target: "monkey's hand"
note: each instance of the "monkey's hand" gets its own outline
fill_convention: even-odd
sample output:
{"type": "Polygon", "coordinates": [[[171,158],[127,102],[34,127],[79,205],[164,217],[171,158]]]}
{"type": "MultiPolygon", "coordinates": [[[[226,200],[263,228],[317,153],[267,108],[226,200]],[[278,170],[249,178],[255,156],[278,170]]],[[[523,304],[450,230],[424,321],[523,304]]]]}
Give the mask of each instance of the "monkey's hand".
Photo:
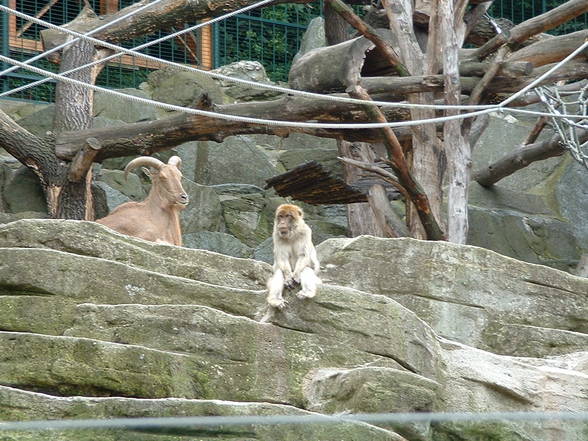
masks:
{"type": "Polygon", "coordinates": [[[268,298],[267,301],[270,306],[280,310],[284,309],[286,307],[287,303],[283,298],[268,298]]]}
{"type": "Polygon", "coordinates": [[[285,280],[284,285],[287,289],[292,289],[298,286],[299,285],[299,281],[298,281],[292,276],[285,280]]]}

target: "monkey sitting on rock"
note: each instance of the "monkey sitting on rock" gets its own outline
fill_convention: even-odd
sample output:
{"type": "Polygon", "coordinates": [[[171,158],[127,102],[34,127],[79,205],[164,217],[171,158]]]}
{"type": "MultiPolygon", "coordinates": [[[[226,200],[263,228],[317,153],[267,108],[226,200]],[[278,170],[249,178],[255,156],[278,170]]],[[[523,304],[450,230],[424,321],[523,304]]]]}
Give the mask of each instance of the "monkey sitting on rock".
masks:
{"type": "Polygon", "coordinates": [[[301,289],[297,294],[297,298],[313,298],[316,294],[317,286],[322,282],[317,275],[319,268],[319,264],[316,251],[312,241],[312,233],[310,228],[303,219],[303,211],[300,207],[290,204],[282,204],[276,208],[273,231],[274,257],[273,274],[267,283],[268,292],[267,302],[270,306],[280,309],[284,308],[286,303],[282,295],[284,287],[291,288],[300,285],[301,289]]]}

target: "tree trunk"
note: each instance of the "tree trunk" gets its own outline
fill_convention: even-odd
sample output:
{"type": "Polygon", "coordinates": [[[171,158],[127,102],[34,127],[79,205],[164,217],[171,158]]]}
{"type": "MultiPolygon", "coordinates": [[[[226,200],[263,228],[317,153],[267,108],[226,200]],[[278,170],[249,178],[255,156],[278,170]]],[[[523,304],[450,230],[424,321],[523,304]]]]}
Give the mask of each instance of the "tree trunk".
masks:
{"type": "MultiPolygon", "coordinates": [[[[369,203],[355,203],[347,205],[347,214],[350,233],[354,237],[361,235],[372,235],[378,237],[385,237],[385,233],[381,226],[377,221],[371,208],[369,203]]],[[[345,157],[363,161],[372,162],[375,156],[369,144],[359,142],[355,143],[339,140],[338,143],[339,155],[345,157]]],[[[351,185],[358,181],[361,176],[361,170],[357,168],[344,163],[343,166],[344,170],[345,182],[351,185]]]]}
{"type": "Polygon", "coordinates": [[[324,25],[326,41],[329,46],[338,44],[349,39],[347,22],[336,12],[333,9],[328,2],[324,2],[323,7],[324,25]]]}
{"type": "MultiPolygon", "coordinates": [[[[91,188],[92,178],[91,170],[87,170],[79,181],[72,181],[68,179],[69,168],[71,163],[67,162],[59,166],[54,175],[49,178],[55,184],[54,191],[48,193],[48,202],[52,209],[52,214],[58,218],[86,220],[94,220],[94,212],[91,188]]],[[[54,131],[58,133],[65,131],[78,131],[91,128],[92,120],[93,90],[79,85],[65,82],[58,82],[56,89],[54,131]]],[[[95,51],[91,42],[80,40],[64,49],[61,59],[60,72],[64,72],[93,61],[95,51]]],[[[93,69],[89,68],[72,73],[69,77],[93,85],[96,76],[93,69]]]]}
{"type": "MultiPolygon", "coordinates": [[[[413,137],[412,166],[414,179],[419,182],[428,198],[432,214],[437,219],[437,223],[443,228],[441,209],[443,198],[442,185],[446,162],[441,143],[437,136],[435,125],[428,124],[418,127],[413,127],[413,137]]],[[[430,36],[429,42],[430,50],[426,58],[411,26],[413,13],[410,0],[404,0],[392,3],[387,0],[382,2],[389,17],[390,27],[398,39],[401,58],[412,75],[436,74],[436,50],[435,35],[430,36]]],[[[425,239],[426,235],[419,222],[419,218],[414,206],[410,206],[408,210],[409,226],[413,237],[425,239]]],[[[430,93],[416,93],[408,95],[408,101],[412,104],[429,104],[434,102],[434,96],[430,93]]],[[[433,118],[436,114],[432,109],[411,109],[411,119],[416,120],[433,118]]]]}
{"type": "MultiPolygon", "coordinates": [[[[457,119],[444,122],[444,143],[446,148],[448,161],[448,185],[447,232],[448,240],[455,243],[466,244],[468,229],[468,192],[471,170],[471,150],[466,138],[462,134],[462,120],[457,119]]],[[[454,18],[455,14],[452,2],[440,2],[439,7],[439,27],[438,31],[441,36],[441,43],[443,58],[443,69],[445,80],[445,102],[449,105],[461,105],[461,92],[458,67],[458,42],[452,29],[457,28],[454,18]]],[[[445,115],[452,116],[460,114],[458,110],[448,110],[445,115]]]]}

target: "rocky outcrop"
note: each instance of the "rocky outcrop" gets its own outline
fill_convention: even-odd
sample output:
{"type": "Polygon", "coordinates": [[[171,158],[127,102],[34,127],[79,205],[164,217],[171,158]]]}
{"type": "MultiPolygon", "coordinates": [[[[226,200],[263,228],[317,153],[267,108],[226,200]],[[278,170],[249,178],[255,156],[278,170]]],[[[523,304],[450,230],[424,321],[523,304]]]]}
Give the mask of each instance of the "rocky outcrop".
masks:
{"type": "MultiPolygon", "coordinates": [[[[169,155],[178,154],[183,160],[184,185],[190,193],[191,203],[181,216],[185,244],[244,257],[256,256],[271,262],[265,242],[271,227],[271,207],[286,201],[271,190],[263,190],[266,180],[314,158],[336,175],[342,175],[336,140],[293,133],[285,138],[267,135],[230,136],[219,143],[212,141],[189,142],[156,155],[166,162],[169,155]],[[226,187],[232,188],[230,198],[223,192],[226,187]],[[242,213],[234,207],[244,207],[242,213]]],[[[471,182],[469,197],[469,223],[468,244],[484,247],[516,259],[548,266],[575,274],[582,255],[588,254],[588,224],[585,220],[588,207],[586,169],[567,155],[534,163],[488,188],[471,182]]],[[[275,92],[208,77],[204,73],[165,69],[151,73],[139,89],[126,89],[126,93],[180,105],[191,105],[206,93],[214,103],[229,103],[276,98],[275,92]]],[[[14,169],[15,160],[0,152],[0,222],[35,216],[46,217],[45,200],[37,179],[32,173],[14,169]]],[[[536,122],[522,115],[493,115],[473,152],[473,170],[486,167],[522,143],[536,122]]],[[[150,186],[146,179],[140,179],[142,190],[132,183],[121,182],[119,172],[131,158],[109,158],[95,175],[101,191],[95,200],[107,202],[96,207],[100,215],[126,201],[140,199],[150,186]]],[[[95,97],[93,127],[112,127],[134,122],[152,120],[170,114],[166,111],[97,93],[95,97]]],[[[317,207],[303,204],[314,233],[315,243],[331,238],[348,236],[346,207],[317,207]]],[[[43,137],[53,129],[54,105],[42,106],[1,100],[0,106],[26,128],[43,137]]],[[[262,66],[254,61],[242,61],[218,68],[215,72],[260,83],[271,83],[262,66]]],[[[313,48],[324,46],[323,20],[317,17],[309,28],[300,55],[313,48]]],[[[541,139],[549,136],[547,129],[541,139]]]]}
{"type": "MultiPolygon", "coordinates": [[[[0,421],[68,418],[209,415],[293,415],[380,412],[461,412],[559,410],[588,410],[588,399],[583,391],[588,381],[588,347],[585,326],[588,280],[547,268],[524,263],[479,248],[413,240],[389,240],[370,238],[328,240],[318,249],[323,258],[324,282],[314,300],[301,300],[286,292],[288,306],[282,311],[267,310],[263,285],[270,273],[269,264],[205,251],[157,244],[123,236],[95,223],[58,220],[20,220],[0,227],[0,421]],[[496,338],[506,356],[490,352],[489,334],[496,338]]],[[[242,426],[229,427],[224,435],[235,439],[286,440],[393,440],[397,441],[484,440],[584,441],[585,423],[563,425],[550,422],[410,422],[324,425],[256,426],[245,433],[242,426]]],[[[0,424],[0,439],[17,440],[49,439],[178,440],[187,435],[203,440],[215,436],[196,428],[176,428],[159,434],[117,430],[99,434],[79,431],[3,433],[0,424]]]]}
{"type": "Polygon", "coordinates": [[[527,264],[482,248],[406,238],[400,239],[385,239],[363,236],[353,239],[333,239],[318,247],[319,258],[324,266],[324,279],[358,289],[387,296],[403,304],[432,326],[440,335],[469,345],[502,354],[534,357],[559,354],[585,349],[588,339],[588,280],[539,265],[527,264]]]}

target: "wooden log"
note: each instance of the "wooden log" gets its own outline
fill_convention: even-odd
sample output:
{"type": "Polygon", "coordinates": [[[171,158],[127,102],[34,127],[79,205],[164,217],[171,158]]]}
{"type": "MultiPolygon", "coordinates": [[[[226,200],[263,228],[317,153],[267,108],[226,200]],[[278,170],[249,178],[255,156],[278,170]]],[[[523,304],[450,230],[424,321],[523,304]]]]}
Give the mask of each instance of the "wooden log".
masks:
{"type": "Polygon", "coordinates": [[[354,13],[352,9],[340,0],[325,0],[337,13],[359,32],[365,37],[371,41],[383,56],[386,62],[393,67],[400,76],[409,76],[410,74],[400,60],[398,55],[389,42],[381,37],[373,27],[366,23],[354,13]]]}
{"type": "Polygon", "coordinates": [[[315,205],[328,204],[347,204],[367,201],[367,196],[361,190],[347,184],[339,178],[331,175],[331,173],[316,161],[310,161],[296,167],[289,171],[280,175],[267,179],[265,188],[273,188],[279,196],[290,197],[296,200],[315,205]]]}
{"type": "MultiPolygon", "coordinates": [[[[508,59],[509,62],[516,63],[520,61],[524,61],[530,63],[535,67],[557,62],[565,58],[585,42],[588,38],[588,30],[583,30],[572,33],[542,40],[520,49],[512,54],[508,59]]],[[[588,59],[588,49],[575,56],[575,61],[588,59]]]]}
{"type": "MultiPolygon", "coordinates": [[[[559,156],[567,151],[561,144],[561,140],[559,136],[554,136],[549,140],[532,144],[519,148],[503,157],[489,166],[477,171],[473,176],[473,179],[483,186],[487,187],[491,185],[536,161],[547,159],[551,157],[559,156]]],[[[580,142],[584,142],[588,140],[588,130],[579,130],[578,137],[580,142]]]]}
{"type": "Polygon", "coordinates": [[[88,138],[84,146],[78,151],[71,164],[68,174],[68,180],[71,182],[80,182],[86,175],[93,163],[95,158],[102,146],[96,138],[88,138]]]}
{"type": "Polygon", "coordinates": [[[313,50],[298,58],[291,67],[289,75],[289,86],[295,89],[318,92],[344,91],[348,85],[355,83],[360,78],[367,52],[376,46],[365,37],[359,37],[338,44],[313,50]]]}
{"type": "Polygon", "coordinates": [[[516,78],[530,75],[534,66],[530,61],[516,61],[498,62],[495,59],[490,62],[477,62],[466,60],[460,62],[459,69],[460,75],[466,77],[473,77],[471,76],[482,77],[492,66],[497,65],[497,70],[496,75],[508,78],[516,78]]]}
{"type": "Polygon", "coordinates": [[[499,47],[505,44],[513,45],[520,44],[531,37],[555,28],[556,27],[571,20],[576,17],[588,12],[588,2],[585,0],[570,0],[565,3],[543,14],[534,17],[513,27],[510,31],[499,34],[475,51],[474,58],[480,60],[495,52],[499,47]]]}

